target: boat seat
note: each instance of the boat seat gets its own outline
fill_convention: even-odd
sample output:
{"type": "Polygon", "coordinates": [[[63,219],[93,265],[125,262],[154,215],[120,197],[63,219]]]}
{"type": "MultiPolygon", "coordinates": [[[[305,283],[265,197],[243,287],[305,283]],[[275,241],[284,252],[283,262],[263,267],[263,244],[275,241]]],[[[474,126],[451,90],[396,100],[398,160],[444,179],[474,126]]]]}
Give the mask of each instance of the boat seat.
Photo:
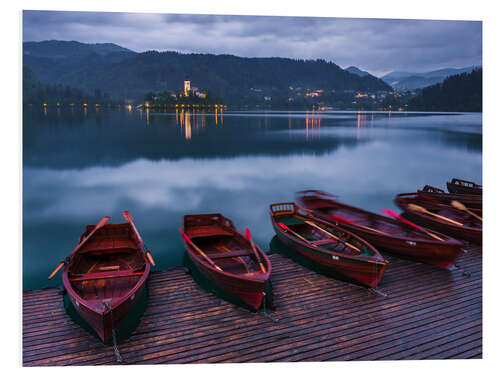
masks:
{"type": "Polygon", "coordinates": [[[223,236],[234,236],[234,234],[224,229],[217,225],[207,225],[205,226],[201,226],[197,227],[189,228],[186,233],[191,239],[198,237],[202,237],[223,236]]]}
{"type": "Polygon", "coordinates": [[[211,254],[207,254],[208,257],[212,259],[217,259],[228,258],[246,256],[251,255],[254,253],[252,251],[248,250],[240,250],[236,251],[232,251],[228,252],[211,254]]]}
{"type": "Polygon", "coordinates": [[[85,253],[95,251],[121,251],[127,249],[137,249],[137,244],[130,239],[126,238],[108,238],[102,239],[90,240],[78,253],[85,253]]]}
{"type": "Polygon", "coordinates": [[[125,277],[140,276],[144,273],[143,271],[137,272],[133,270],[130,269],[126,270],[118,271],[98,272],[92,273],[76,274],[72,274],[68,279],[73,282],[76,281],[87,281],[92,280],[112,278],[125,277]]]}

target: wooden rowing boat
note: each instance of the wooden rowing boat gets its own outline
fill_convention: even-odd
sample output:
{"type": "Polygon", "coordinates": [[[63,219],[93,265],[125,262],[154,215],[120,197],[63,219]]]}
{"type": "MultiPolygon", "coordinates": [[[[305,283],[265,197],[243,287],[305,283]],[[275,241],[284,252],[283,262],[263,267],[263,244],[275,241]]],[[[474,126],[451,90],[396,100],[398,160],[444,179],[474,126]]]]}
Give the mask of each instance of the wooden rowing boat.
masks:
{"type": "Polygon", "coordinates": [[[425,196],[432,198],[438,202],[443,204],[450,205],[452,201],[457,201],[463,204],[469,208],[475,210],[479,210],[479,215],[483,214],[482,213],[482,195],[449,193],[444,192],[444,190],[429,185],[425,185],[423,189],[417,191],[420,195],[425,196]]]}
{"type": "Polygon", "coordinates": [[[380,253],[370,244],[354,234],[340,227],[314,217],[311,212],[302,208],[291,202],[279,203],[270,205],[270,211],[271,221],[278,238],[288,247],[302,256],[322,267],[369,287],[375,287],[379,282],[385,271],[387,263],[380,253]]]}
{"type": "Polygon", "coordinates": [[[119,224],[107,224],[96,230],[96,225],[89,225],[81,236],[78,245],[67,259],[62,278],[64,286],[75,309],[78,313],[94,330],[104,343],[108,343],[123,320],[144,291],[145,284],[150,272],[150,266],[144,244],[133,223],[131,216],[125,211],[128,222],[119,224]]]}
{"type": "Polygon", "coordinates": [[[458,239],[462,239],[471,242],[482,244],[482,221],[468,213],[446,205],[438,204],[426,200],[422,200],[416,193],[404,193],[396,196],[395,202],[408,216],[421,223],[425,226],[458,239]],[[410,208],[414,205],[422,208],[427,212],[421,212],[410,208]]]}
{"type": "Polygon", "coordinates": [[[474,182],[455,178],[453,178],[451,182],[447,182],[447,188],[450,193],[463,194],[482,195],[482,186],[474,182]]]}
{"type": "Polygon", "coordinates": [[[463,252],[463,243],[450,237],[430,231],[432,235],[437,236],[443,240],[437,239],[401,221],[394,219],[339,202],[332,195],[316,190],[306,190],[298,193],[298,198],[302,205],[311,210],[315,216],[329,222],[337,224],[356,234],[366,240],[380,250],[386,251],[400,257],[444,268],[450,268],[454,266],[457,260],[463,252]]]}
{"type": "Polygon", "coordinates": [[[247,237],[238,232],[230,219],[229,219],[216,212],[216,214],[200,214],[184,216],[183,225],[181,232],[188,255],[200,272],[208,279],[223,290],[240,299],[256,311],[261,307],[266,287],[271,271],[271,262],[265,253],[247,237]]]}

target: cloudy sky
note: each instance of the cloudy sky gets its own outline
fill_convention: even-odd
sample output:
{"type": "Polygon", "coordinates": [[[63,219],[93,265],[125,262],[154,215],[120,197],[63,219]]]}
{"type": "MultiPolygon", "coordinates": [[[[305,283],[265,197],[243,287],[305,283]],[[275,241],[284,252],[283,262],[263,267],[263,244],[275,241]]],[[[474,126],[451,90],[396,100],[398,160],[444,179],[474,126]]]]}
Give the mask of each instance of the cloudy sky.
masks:
{"type": "Polygon", "coordinates": [[[230,54],[248,57],[268,57],[272,56],[311,59],[321,58],[334,62],[344,68],[353,65],[378,76],[393,71],[423,72],[448,67],[458,68],[482,64],[482,23],[478,21],[457,21],[333,18],[198,15],[92,12],[23,11],[23,41],[62,40],[73,40],[89,43],[111,42],[138,52],[149,50],[230,54]]]}

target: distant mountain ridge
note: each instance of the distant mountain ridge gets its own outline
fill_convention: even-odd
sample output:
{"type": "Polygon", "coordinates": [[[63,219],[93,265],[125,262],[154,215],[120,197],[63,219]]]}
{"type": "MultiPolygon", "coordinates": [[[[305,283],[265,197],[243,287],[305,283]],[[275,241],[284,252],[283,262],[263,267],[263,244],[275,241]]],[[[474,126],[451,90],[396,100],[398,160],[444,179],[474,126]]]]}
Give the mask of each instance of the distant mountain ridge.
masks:
{"type": "Polygon", "coordinates": [[[361,70],[358,68],[354,66],[351,66],[345,69],[345,70],[353,74],[355,74],[362,77],[370,75],[371,77],[371,74],[365,71],[361,70]]]}
{"type": "Polygon", "coordinates": [[[381,77],[385,82],[392,86],[395,90],[400,91],[414,90],[442,82],[449,76],[465,73],[469,73],[476,68],[479,68],[476,66],[469,66],[471,67],[459,68],[446,68],[422,73],[402,72],[392,72],[381,77]]]}
{"type": "Polygon", "coordinates": [[[380,79],[370,75],[362,77],[344,70],[334,63],[320,59],[314,60],[301,60],[285,58],[248,58],[229,55],[199,54],[184,54],[170,51],[166,52],[149,51],[138,53],[116,45],[108,43],[94,45],[76,42],[48,41],[44,42],[23,42],[23,64],[31,69],[43,83],[67,85],[91,93],[98,89],[115,97],[128,98],[143,98],[146,93],[167,90],[177,92],[182,89],[184,79],[189,76],[192,85],[208,90],[228,103],[244,103],[258,92],[259,97],[287,97],[294,88],[322,89],[327,92],[351,90],[372,91],[392,91],[391,87],[380,79]]]}
{"type": "Polygon", "coordinates": [[[132,53],[137,53],[131,50],[112,43],[102,43],[90,44],[73,41],[69,41],[47,40],[49,41],[33,42],[23,42],[23,55],[52,58],[66,58],[79,57],[94,53],[103,56],[113,53],[119,52],[132,53]]]}

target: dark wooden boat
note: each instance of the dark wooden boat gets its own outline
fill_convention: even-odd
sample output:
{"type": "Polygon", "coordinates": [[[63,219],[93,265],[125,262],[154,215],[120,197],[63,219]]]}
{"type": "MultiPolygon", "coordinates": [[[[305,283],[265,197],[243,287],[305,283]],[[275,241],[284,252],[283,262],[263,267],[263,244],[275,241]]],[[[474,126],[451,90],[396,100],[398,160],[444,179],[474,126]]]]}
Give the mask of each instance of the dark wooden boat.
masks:
{"type": "Polygon", "coordinates": [[[408,216],[421,223],[425,226],[458,239],[462,239],[471,242],[482,244],[482,221],[468,213],[446,205],[438,204],[426,200],[422,200],[416,193],[404,193],[396,196],[395,201],[396,205],[406,212],[408,216]],[[410,203],[422,207],[430,213],[425,213],[410,209],[410,203]],[[434,216],[439,215],[440,217],[434,216]]]}
{"type": "Polygon", "coordinates": [[[356,235],[340,227],[314,217],[310,211],[298,206],[293,203],[278,203],[270,205],[270,211],[271,221],[278,238],[290,249],[318,265],[369,287],[375,287],[379,282],[385,271],[387,263],[380,253],[371,245],[356,235]]]}
{"type": "Polygon", "coordinates": [[[129,222],[118,224],[109,224],[97,227],[93,225],[89,225],[81,236],[78,245],[67,259],[62,278],[64,286],[76,310],[85,321],[92,327],[104,343],[108,343],[113,336],[115,331],[139,298],[143,292],[150,270],[149,258],[142,239],[137,231],[129,213],[125,210],[124,215],[129,222]]]}
{"type": "Polygon", "coordinates": [[[451,182],[447,182],[447,188],[450,193],[463,194],[482,195],[482,186],[475,183],[475,182],[454,178],[453,178],[451,182]]]}
{"type": "Polygon", "coordinates": [[[455,265],[456,261],[462,253],[463,243],[447,236],[433,233],[444,240],[438,240],[411,226],[401,221],[394,219],[339,202],[332,195],[316,190],[307,190],[298,193],[298,199],[304,206],[311,210],[316,217],[339,225],[358,235],[379,249],[411,260],[433,265],[444,268],[449,268],[455,265]]]}
{"type": "Polygon", "coordinates": [[[479,210],[479,215],[483,214],[482,213],[482,195],[449,193],[447,193],[443,190],[429,185],[425,185],[423,189],[416,191],[421,195],[426,196],[432,198],[438,202],[443,204],[450,205],[452,201],[457,201],[472,209],[479,210]]]}
{"type": "Polygon", "coordinates": [[[269,259],[263,251],[249,239],[236,230],[231,220],[218,213],[214,214],[184,215],[182,233],[188,255],[200,272],[208,279],[222,289],[242,300],[246,304],[257,310],[261,307],[266,287],[271,271],[271,264],[269,259]]]}

